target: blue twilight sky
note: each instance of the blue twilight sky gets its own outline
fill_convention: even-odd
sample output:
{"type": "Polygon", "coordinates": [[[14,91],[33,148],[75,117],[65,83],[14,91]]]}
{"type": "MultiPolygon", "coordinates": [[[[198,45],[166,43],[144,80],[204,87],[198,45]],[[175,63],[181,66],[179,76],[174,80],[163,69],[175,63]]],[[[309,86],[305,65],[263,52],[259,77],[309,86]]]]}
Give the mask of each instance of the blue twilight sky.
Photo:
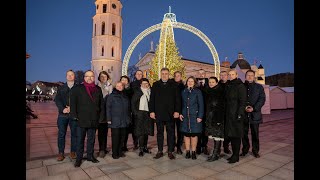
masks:
{"type": "MultiPolygon", "coordinates": [[[[236,59],[238,52],[242,52],[246,60],[252,65],[255,59],[263,64],[267,76],[278,73],[287,72],[294,72],[294,5],[293,0],[177,0],[122,0],[123,35],[122,58],[131,42],[140,32],[153,25],[162,22],[163,15],[168,11],[168,6],[172,6],[172,12],[176,14],[177,21],[189,24],[197,28],[207,35],[214,45],[222,62],[226,56],[232,64],[236,59]]],[[[65,81],[65,71],[69,69],[78,70],[90,70],[91,53],[92,19],[95,13],[94,0],[26,0],[26,50],[31,56],[26,62],[26,79],[32,83],[38,80],[49,81],[65,81]]],[[[180,53],[184,58],[214,63],[208,48],[201,39],[189,32],[179,29],[174,29],[175,37],[180,53]]],[[[154,45],[158,43],[160,31],[156,31],[146,37],[138,44],[131,57],[129,65],[136,64],[139,53],[143,55],[150,50],[150,41],[154,41],[154,45]]]]}

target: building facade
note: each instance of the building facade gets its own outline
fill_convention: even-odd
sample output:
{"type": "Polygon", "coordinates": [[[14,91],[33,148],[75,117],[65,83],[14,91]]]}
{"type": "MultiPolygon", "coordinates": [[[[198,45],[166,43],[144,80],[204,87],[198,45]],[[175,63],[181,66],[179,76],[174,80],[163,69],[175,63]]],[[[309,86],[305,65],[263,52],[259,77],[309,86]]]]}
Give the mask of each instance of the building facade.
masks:
{"type": "Polygon", "coordinates": [[[108,72],[111,77],[113,84],[120,79],[121,75],[121,71],[122,63],[121,59],[122,53],[122,19],[121,15],[122,5],[119,0],[95,0],[96,13],[93,17],[93,22],[92,45],[92,53],[91,70],[95,73],[96,81],[97,83],[98,74],[102,71],[108,72]]]}

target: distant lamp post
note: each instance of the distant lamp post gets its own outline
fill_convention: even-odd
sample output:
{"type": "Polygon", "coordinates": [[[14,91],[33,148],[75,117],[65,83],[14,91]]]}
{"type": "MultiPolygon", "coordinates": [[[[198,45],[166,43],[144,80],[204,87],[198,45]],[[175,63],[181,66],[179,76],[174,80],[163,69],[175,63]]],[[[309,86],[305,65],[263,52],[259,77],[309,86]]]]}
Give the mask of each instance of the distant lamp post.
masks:
{"type": "Polygon", "coordinates": [[[30,56],[30,54],[26,53],[26,58],[27,60],[30,56]]]}

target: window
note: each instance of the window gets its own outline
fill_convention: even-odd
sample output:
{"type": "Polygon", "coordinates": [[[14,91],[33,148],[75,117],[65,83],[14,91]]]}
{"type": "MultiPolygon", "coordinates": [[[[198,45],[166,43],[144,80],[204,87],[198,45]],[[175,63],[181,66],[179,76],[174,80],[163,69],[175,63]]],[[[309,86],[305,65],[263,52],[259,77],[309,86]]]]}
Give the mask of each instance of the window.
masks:
{"type": "Polygon", "coordinates": [[[114,56],[114,48],[112,46],[112,51],[111,54],[113,58],[114,56]]]}
{"type": "Polygon", "coordinates": [[[101,56],[104,56],[104,46],[102,46],[101,52],[101,56]]]}
{"type": "Polygon", "coordinates": [[[102,65],[102,69],[103,71],[103,67],[102,65]]]}
{"type": "Polygon", "coordinates": [[[114,4],[112,4],[112,8],[115,9],[116,9],[116,5],[114,4]]]}
{"type": "Polygon", "coordinates": [[[116,27],[115,23],[113,23],[112,26],[112,35],[115,35],[116,27]]]}
{"type": "Polygon", "coordinates": [[[98,4],[96,8],[98,11],[99,6],[98,4]]]}
{"type": "Polygon", "coordinates": [[[113,71],[113,66],[111,66],[111,71],[113,71]]]}
{"type": "Polygon", "coordinates": [[[96,36],[96,23],[94,26],[94,36],[96,36]]]}
{"type": "Polygon", "coordinates": [[[106,13],[107,9],[107,4],[103,4],[103,13],[106,13]]]}
{"type": "Polygon", "coordinates": [[[104,35],[105,33],[105,22],[102,22],[101,35],[104,35]]]}

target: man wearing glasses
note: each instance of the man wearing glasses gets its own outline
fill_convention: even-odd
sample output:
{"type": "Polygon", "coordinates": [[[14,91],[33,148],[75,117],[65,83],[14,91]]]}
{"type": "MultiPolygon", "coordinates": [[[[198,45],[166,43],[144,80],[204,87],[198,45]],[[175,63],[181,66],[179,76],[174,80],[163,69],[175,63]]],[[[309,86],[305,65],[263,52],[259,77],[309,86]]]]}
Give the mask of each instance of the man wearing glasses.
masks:
{"type": "Polygon", "coordinates": [[[75,90],[72,98],[71,99],[71,112],[73,117],[78,120],[78,126],[79,124],[78,130],[77,157],[76,161],[74,165],[76,167],[80,167],[83,158],[85,137],[87,134],[87,161],[91,161],[93,163],[98,163],[99,161],[95,158],[93,154],[94,150],[95,137],[96,129],[98,126],[100,121],[104,120],[104,115],[105,111],[104,106],[103,96],[101,88],[95,84],[94,79],[95,79],[93,71],[90,70],[85,72],[84,77],[84,82],[78,86],[75,90]]]}

